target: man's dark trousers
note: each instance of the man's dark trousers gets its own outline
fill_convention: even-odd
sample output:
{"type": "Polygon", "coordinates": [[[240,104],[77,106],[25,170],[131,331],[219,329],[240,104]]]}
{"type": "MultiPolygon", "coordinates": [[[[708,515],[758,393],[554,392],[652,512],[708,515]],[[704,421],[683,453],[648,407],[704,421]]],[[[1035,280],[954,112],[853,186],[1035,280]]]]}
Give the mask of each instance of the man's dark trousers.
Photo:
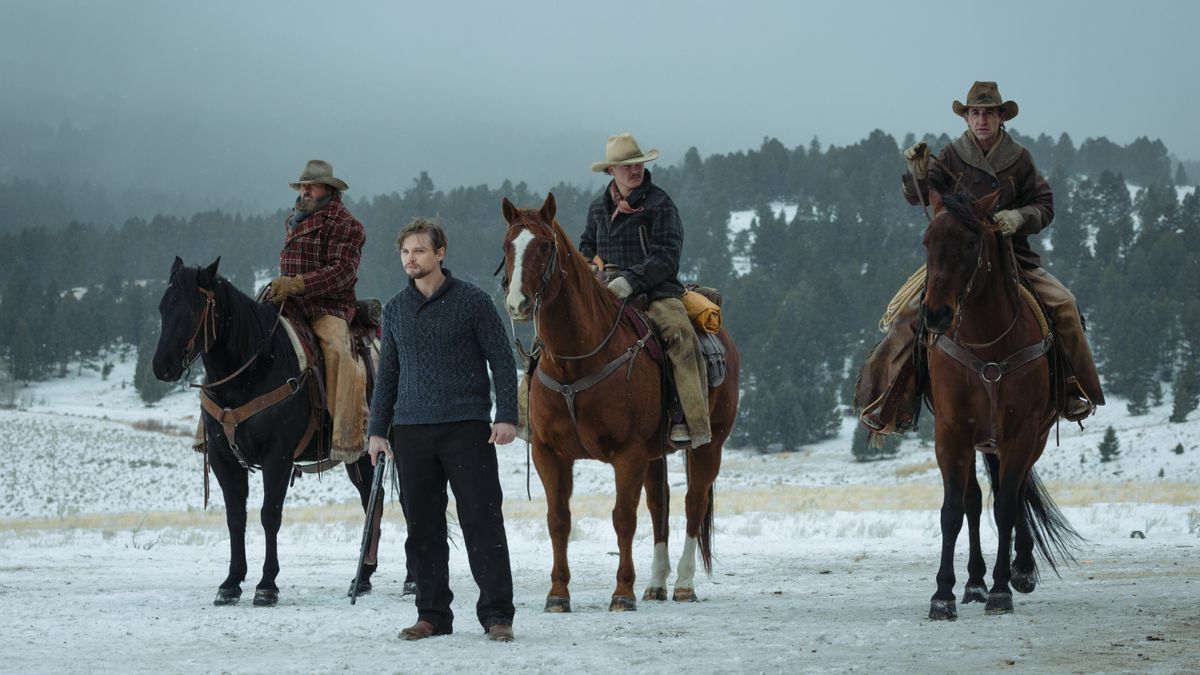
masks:
{"type": "Polygon", "coordinates": [[[405,546],[408,561],[417,585],[416,602],[419,620],[430,621],[440,633],[452,630],[453,616],[450,606],[453,598],[448,579],[449,553],[445,512],[448,504],[447,481],[455,496],[459,523],[465,543],[471,571],[481,593],[476,608],[478,619],[485,629],[494,624],[512,624],[514,613],[512,575],[501,506],[502,500],[495,446],[488,442],[492,427],[485,421],[470,420],[430,425],[396,425],[394,452],[400,474],[402,494],[407,508],[408,534],[405,546]]]}

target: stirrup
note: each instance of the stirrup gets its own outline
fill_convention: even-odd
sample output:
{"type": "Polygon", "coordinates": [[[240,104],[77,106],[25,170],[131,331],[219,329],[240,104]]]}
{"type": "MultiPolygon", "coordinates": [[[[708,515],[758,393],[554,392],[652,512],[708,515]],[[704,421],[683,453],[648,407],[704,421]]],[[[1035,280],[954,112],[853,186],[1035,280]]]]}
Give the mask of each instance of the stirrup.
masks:
{"type": "Polygon", "coordinates": [[[681,424],[674,424],[671,428],[669,438],[672,443],[690,443],[691,439],[690,433],[686,424],[679,423],[681,424]]]}

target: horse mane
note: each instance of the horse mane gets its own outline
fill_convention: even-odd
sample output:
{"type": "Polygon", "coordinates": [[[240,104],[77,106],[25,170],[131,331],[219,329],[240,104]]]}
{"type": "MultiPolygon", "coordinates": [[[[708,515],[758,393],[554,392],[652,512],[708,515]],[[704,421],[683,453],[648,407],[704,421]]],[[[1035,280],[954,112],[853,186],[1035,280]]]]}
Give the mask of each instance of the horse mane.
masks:
{"type": "Polygon", "coordinates": [[[942,200],[943,208],[957,221],[976,234],[984,234],[988,228],[975,211],[974,206],[974,198],[968,193],[962,192],[945,195],[942,200]]]}
{"type": "MultiPolygon", "coordinates": [[[[249,356],[266,347],[265,340],[275,319],[275,310],[254,300],[234,286],[229,280],[217,274],[209,290],[213,291],[219,313],[220,339],[225,341],[235,353],[249,356]]],[[[200,275],[201,267],[184,267],[179,269],[172,280],[190,301],[199,304],[200,275]]]]}
{"type": "MultiPolygon", "coordinates": [[[[580,300],[588,314],[599,316],[608,316],[619,309],[616,296],[610,292],[596,279],[587,263],[588,262],[558,221],[553,217],[548,225],[552,233],[560,242],[559,264],[580,290],[580,300]]],[[[540,219],[530,218],[539,224],[543,224],[540,219]]],[[[530,214],[537,214],[536,210],[530,209],[530,214]]]]}

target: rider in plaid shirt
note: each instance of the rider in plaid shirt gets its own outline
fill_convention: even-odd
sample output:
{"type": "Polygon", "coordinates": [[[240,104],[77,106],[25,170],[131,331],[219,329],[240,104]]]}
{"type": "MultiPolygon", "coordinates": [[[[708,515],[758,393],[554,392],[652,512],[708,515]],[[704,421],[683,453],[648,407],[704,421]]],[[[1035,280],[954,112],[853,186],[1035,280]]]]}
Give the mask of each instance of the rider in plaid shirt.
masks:
{"type": "Polygon", "coordinates": [[[365,238],[364,227],[350,213],[342,202],[341,193],[348,188],[346,183],[333,176],[331,164],[313,159],[306,166],[299,180],[289,185],[299,192],[293,212],[285,222],[286,236],[280,259],[281,276],[271,282],[267,300],[279,302],[290,296],[302,308],[320,342],[325,362],[327,400],[333,420],[332,458],[349,463],[358,459],[365,450],[365,423],[367,412],[365,396],[365,371],[352,355],[349,325],[355,313],[357,271],[365,238]]]}

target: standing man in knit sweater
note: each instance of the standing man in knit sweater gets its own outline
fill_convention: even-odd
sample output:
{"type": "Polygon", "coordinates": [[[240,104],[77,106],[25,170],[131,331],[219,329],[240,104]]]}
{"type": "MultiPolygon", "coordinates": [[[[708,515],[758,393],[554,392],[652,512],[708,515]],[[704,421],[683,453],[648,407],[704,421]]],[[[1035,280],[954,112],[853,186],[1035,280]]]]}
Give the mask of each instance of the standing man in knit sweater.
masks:
{"type": "Polygon", "coordinates": [[[373,464],[382,452],[396,460],[407,510],[408,528],[406,551],[416,582],[417,622],[399,633],[402,639],[414,640],[452,633],[451,591],[448,584],[447,481],[453,491],[472,574],[480,590],[475,612],[489,639],[504,642],[513,640],[513,581],[501,507],[502,499],[495,445],[510,443],[516,435],[516,368],[505,329],[490,297],[476,286],[453,277],[441,264],[446,252],[447,238],[439,224],[417,218],[402,230],[396,242],[410,284],[387,303],[383,317],[382,351],[369,422],[369,450],[373,464]],[[496,417],[492,424],[488,368],[496,393],[496,417]],[[394,427],[395,449],[386,440],[389,426],[394,427]]]}

